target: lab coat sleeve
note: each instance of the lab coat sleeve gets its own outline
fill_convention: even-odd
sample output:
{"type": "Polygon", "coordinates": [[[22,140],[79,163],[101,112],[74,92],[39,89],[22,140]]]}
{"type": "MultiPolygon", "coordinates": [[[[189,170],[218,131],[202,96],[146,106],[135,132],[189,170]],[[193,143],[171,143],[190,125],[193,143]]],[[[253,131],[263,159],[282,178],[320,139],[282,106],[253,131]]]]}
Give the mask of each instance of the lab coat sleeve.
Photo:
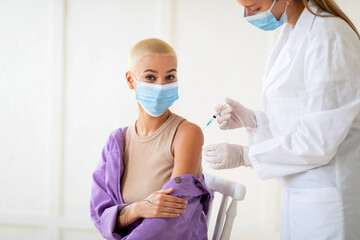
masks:
{"type": "Polygon", "coordinates": [[[118,212],[127,204],[116,204],[117,201],[114,196],[109,189],[107,179],[107,164],[106,164],[110,157],[118,155],[116,151],[117,147],[114,139],[110,137],[102,152],[102,156],[100,161],[93,175],[93,182],[92,187],[90,204],[91,218],[95,226],[104,238],[110,240],[117,240],[122,239],[121,235],[115,232],[118,212]]]}
{"type": "Polygon", "coordinates": [[[360,103],[360,62],[358,54],[343,46],[338,44],[326,44],[320,42],[316,47],[312,47],[307,50],[305,54],[304,71],[304,79],[307,96],[307,109],[306,114],[301,117],[294,131],[282,136],[277,136],[267,140],[253,144],[249,148],[249,157],[254,169],[261,178],[265,179],[284,176],[309,170],[329,163],[336,153],[339,146],[346,137],[355,119],[359,115],[360,103]]]}
{"type": "Polygon", "coordinates": [[[267,140],[273,137],[269,127],[269,122],[267,117],[263,110],[254,110],[254,112],[256,119],[257,124],[257,128],[247,128],[247,130],[249,145],[254,145],[252,144],[258,143],[262,141],[267,140]]]}

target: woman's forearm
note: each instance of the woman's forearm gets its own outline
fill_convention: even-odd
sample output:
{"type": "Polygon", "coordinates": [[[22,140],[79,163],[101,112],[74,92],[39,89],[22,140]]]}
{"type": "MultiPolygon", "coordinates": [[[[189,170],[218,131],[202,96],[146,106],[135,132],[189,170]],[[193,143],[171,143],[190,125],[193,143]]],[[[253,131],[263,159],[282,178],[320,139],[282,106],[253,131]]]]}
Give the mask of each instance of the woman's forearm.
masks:
{"type": "Polygon", "coordinates": [[[125,228],[129,225],[133,223],[135,221],[140,217],[136,210],[137,202],[136,202],[122,208],[119,213],[117,219],[117,227],[120,228],[125,228]]]}

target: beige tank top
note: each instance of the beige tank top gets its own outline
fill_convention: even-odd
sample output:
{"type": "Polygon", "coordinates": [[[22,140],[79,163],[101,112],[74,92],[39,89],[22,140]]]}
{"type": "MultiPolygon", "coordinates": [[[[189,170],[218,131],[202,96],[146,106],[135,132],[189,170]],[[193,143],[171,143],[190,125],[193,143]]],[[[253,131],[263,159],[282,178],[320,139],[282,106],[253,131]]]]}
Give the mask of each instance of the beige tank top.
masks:
{"type": "MultiPolygon", "coordinates": [[[[135,128],[135,124],[132,125],[127,129],[125,137],[124,168],[124,172],[121,181],[121,192],[124,202],[129,204],[144,199],[152,193],[161,189],[165,183],[169,181],[171,176],[174,165],[174,157],[171,151],[172,142],[179,124],[185,119],[175,114],[171,114],[167,120],[154,132],[151,135],[144,137],[138,135],[135,128]]],[[[198,178],[202,173],[202,169],[201,166],[198,172],[198,178]]]]}

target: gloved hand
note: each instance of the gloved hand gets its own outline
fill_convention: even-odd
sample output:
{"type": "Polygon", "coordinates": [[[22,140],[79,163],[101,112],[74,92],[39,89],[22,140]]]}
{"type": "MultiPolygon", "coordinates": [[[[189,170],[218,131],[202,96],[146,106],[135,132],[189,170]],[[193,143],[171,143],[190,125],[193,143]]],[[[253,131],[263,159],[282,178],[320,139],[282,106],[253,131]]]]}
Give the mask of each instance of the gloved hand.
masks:
{"type": "Polygon", "coordinates": [[[218,118],[219,128],[223,130],[225,130],[239,128],[243,127],[256,128],[257,126],[255,114],[253,111],[245,107],[238,102],[229,98],[226,98],[225,100],[227,104],[225,106],[220,104],[215,107],[215,111],[220,113],[219,117],[218,118]]]}
{"type": "Polygon", "coordinates": [[[226,169],[233,168],[241,166],[251,166],[251,162],[248,160],[247,153],[247,147],[242,146],[234,144],[221,143],[219,144],[211,144],[203,147],[203,152],[202,152],[204,160],[209,163],[210,167],[217,169],[226,169]]]}

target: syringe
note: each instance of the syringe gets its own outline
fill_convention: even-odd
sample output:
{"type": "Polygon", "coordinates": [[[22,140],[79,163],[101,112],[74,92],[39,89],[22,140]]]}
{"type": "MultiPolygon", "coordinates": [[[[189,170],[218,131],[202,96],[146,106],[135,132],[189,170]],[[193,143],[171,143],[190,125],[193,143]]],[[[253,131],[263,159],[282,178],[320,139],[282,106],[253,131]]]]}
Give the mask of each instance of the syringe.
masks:
{"type": "MultiPolygon", "coordinates": [[[[219,110],[218,112],[216,112],[208,122],[203,128],[202,131],[204,131],[208,125],[210,125],[213,120],[214,120],[219,116],[220,112],[219,110]]],[[[225,107],[225,104],[224,105],[225,107]]]]}

